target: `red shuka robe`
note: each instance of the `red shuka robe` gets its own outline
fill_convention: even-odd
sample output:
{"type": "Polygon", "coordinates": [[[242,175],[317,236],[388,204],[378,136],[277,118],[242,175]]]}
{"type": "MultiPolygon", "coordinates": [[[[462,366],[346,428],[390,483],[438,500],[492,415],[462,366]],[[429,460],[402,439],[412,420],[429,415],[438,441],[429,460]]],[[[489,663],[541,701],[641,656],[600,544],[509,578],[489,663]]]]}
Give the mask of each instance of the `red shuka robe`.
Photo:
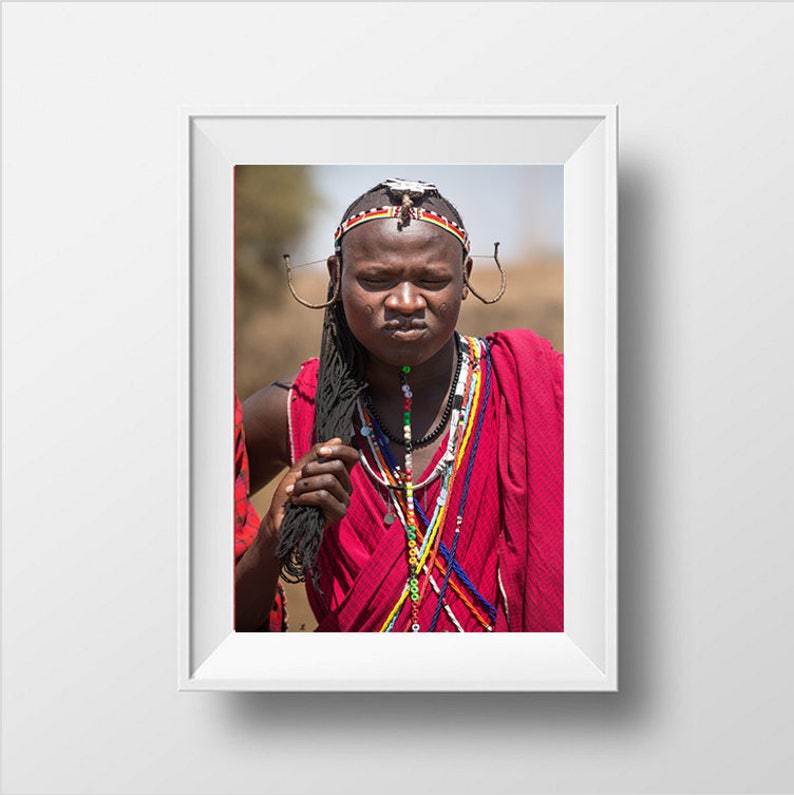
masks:
{"type": "MultiPolygon", "coordinates": [[[[453,570],[444,598],[464,631],[483,631],[483,621],[497,631],[563,631],[563,357],[546,341],[527,329],[493,333],[487,337],[492,364],[490,392],[476,449],[471,441],[452,489],[441,541],[451,550],[470,455],[475,455],[460,533],[454,557],[482,599],[453,570]]],[[[388,526],[384,522],[387,506],[383,488],[374,483],[360,464],[350,473],[354,490],[345,519],[325,530],[318,559],[320,590],[307,581],[308,597],[319,623],[318,631],[379,631],[400,596],[408,574],[405,531],[399,520],[388,526]]],[[[306,453],[313,444],[314,402],[319,360],[313,358],[304,363],[288,398],[292,462],[306,453]]],[[[429,586],[419,609],[421,631],[430,628],[438,599],[429,586]]],[[[440,478],[414,496],[430,516],[440,487],[440,478]]],[[[410,624],[410,606],[405,604],[392,631],[406,631],[410,624]]],[[[458,631],[443,609],[434,631],[458,631]]],[[[436,567],[432,572],[439,588],[445,578],[442,570],[436,567]]],[[[431,470],[447,445],[443,440],[430,467],[431,470]]],[[[415,473],[416,483],[425,476],[415,473]]],[[[420,575],[420,589],[426,576],[420,575]]]]}

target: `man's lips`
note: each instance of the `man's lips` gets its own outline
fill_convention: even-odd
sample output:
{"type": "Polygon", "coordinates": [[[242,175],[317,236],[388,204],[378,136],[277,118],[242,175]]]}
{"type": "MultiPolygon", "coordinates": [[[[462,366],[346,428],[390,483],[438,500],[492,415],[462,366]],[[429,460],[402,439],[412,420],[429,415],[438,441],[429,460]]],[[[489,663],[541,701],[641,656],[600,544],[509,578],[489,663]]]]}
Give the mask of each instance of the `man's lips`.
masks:
{"type": "Polygon", "coordinates": [[[427,324],[423,321],[399,322],[390,321],[385,323],[384,330],[389,331],[406,331],[423,329],[427,328],[427,324]]]}
{"type": "Polygon", "coordinates": [[[426,323],[387,323],[384,327],[384,333],[390,337],[403,340],[410,340],[421,336],[427,328],[426,323]]]}

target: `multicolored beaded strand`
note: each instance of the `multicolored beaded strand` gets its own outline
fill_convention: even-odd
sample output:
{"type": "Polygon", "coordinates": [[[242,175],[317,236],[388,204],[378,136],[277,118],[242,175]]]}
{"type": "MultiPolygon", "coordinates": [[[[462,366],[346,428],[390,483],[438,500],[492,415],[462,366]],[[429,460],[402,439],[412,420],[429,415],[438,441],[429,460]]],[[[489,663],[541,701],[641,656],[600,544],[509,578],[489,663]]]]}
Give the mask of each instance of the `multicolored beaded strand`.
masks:
{"type": "Polygon", "coordinates": [[[409,586],[411,602],[411,631],[416,632],[420,631],[419,618],[418,561],[416,535],[417,527],[414,506],[413,485],[412,440],[411,415],[412,399],[413,395],[408,384],[407,377],[410,372],[410,366],[406,365],[401,368],[400,375],[400,383],[404,398],[404,420],[405,460],[403,480],[406,497],[406,526],[409,568],[409,586]]]}

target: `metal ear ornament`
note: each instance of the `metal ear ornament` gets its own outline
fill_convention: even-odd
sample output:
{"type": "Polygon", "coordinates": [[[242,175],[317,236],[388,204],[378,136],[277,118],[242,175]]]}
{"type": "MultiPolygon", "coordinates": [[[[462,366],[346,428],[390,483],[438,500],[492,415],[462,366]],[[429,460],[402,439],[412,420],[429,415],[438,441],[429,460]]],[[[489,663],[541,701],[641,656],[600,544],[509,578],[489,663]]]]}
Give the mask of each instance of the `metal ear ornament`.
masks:
{"type": "Polygon", "coordinates": [[[481,301],[486,304],[492,304],[498,302],[504,295],[506,288],[506,275],[502,267],[498,258],[498,250],[500,243],[495,241],[493,257],[501,277],[501,282],[500,287],[495,297],[488,299],[484,298],[471,284],[466,270],[464,268],[464,281],[469,290],[481,301]]]}
{"type": "Polygon", "coordinates": [[[320,260],[293,267],[291,266],[289,254],[283,254],[287,276],[288,287],[292,295],[299,303],[308,308],[315,309],[320,309],[325,308],[333,304],[338,300],[339,294],[339,278],[335,279],[333,283],[333,292],[331,297],[326,301],[322,303],[312,303],[305,300],[298,295],[292,283],[292,272],[295,268],[302,267],[324,261],[320,260]]]}

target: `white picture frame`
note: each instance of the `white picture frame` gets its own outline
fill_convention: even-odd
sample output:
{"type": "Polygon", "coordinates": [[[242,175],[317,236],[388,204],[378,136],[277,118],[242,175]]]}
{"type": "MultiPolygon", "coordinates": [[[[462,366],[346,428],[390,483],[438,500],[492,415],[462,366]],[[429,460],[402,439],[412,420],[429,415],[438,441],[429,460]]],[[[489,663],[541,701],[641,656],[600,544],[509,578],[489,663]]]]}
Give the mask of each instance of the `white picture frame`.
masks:
{"type": "Polygon", "coordinates": [[[395,108],[347,109],[341,108],[179,109],[180,228],[179,381],[179,532],[178,689],[185,690],[316,691],[617,691],[617,106],[395,108]],[[557,164],[564,167],[564,230],[566,379],[565,486],[565,632],[545,633],[410,635],[291,633],[237,633],[233,631],[233,442],[229,415],[233,397],[233,169],[239,163],[296,164],[368,163],[557,164]]]}

